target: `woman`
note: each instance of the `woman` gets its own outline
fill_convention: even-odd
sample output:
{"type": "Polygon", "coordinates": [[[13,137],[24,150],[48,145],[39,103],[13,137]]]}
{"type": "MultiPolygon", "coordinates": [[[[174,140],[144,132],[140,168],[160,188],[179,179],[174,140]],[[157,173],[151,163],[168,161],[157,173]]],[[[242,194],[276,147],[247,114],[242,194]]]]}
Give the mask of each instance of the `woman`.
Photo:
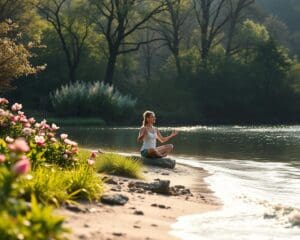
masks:
{"type": "Polygon", "coordinates": [[[146,111],[143,115],[143,124],[141,128],[140,129],[139,135],[137,139],[138,142],[143,142],[143,144],[140,151],[142,156],[144,157],[153,158],[157,157],[159,158],[167,156],[167,154],[171,152],[173,148],[173,144],[168,144],[157,147],[156,146],[156,139],[157,139],[162,143],[166,142],[167,141],[173,137],[177,135],[177,131],[173,131],[169,136],[165,137],[162,136],[158,129],[153,126],[156,120],[154,112],[150,111],[146,111]]]}

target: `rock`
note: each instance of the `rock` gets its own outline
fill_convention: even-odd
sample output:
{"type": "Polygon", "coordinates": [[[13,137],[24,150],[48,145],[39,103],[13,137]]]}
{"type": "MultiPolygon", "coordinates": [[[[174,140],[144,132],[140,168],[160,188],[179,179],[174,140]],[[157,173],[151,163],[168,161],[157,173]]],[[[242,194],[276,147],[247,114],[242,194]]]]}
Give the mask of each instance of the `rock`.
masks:
{"type": "Polygon", "coordinates": [[[136,156],[131,156],[129,157],[143,162],[143,164],[148,165],[157,166],[163,168],[167,168],[174,169],[176,164],[176,161],[170,158],[147,158],[136,156]]]}
{"type": "Polygon", "coordinates": [[[135,210],[134,213],[136,215],[144,215],[143,211],[139,210],[135,210]]]}
{"type": "Polygon", "coordinates": [[[113,232],[113,235],[116,236],[124,236],[126,234],[118,232],[113,232]]]}
{"type": "MultiPolygon", "coordinates": [[[[146,190],[143,193],[146,191],[149,191],[162,194],[169,195],[170,191],[170,186],[169,188],[170,182],[169,180],[160,180],[152,183],[138,182],[129,182],[131,183],[127,186],[131,189],[136,189],[134,188],[146,190]]],[[[135,190],[133,191],[137,191],[139,190],[135,190]]]]}
{"type": "Polygon", "coordinates": [[[156,207],[159,206],[155,203],[151,204],[152,207],[156,207]]]}
{"type": "Polygon", "coordinates": [[[84,224],[85,229],[86,228],[87,228],[91,227],[87,224],[84,224]]]}
{"type": "Polygon", "coordinates": [[[164,172],[160,175],[169,175],[169,173],[165,172],[164,172]]]}
{"type": "Polygon", "coordinates": [[[66,208],[67,209],[74,212],[86,212],[86,210],[78,206],[74,205],[67,205],[66,208]]]}
{"type": "Polygon", "coordinates": [[[140,229],[141,227],[137,225],[135,225],[132,227],[140,229]]]}
{"type": "Polygon", "coordinates": [[[127,196],[120,194],[115,194],[111,195],[103,195],[101,198],[101,202],[105,204],[114,205],[124,205],[129,200],[127,196]]]}

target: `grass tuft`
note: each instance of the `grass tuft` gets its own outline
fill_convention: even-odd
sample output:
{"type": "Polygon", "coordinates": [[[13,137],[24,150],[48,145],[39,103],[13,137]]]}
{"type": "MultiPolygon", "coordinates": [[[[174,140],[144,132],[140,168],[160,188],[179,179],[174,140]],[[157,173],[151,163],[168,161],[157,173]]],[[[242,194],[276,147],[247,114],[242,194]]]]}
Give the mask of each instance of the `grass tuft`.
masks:
{"type": "Polygon", "coordinates": [[[111,153],[107,153],[105,154],[101,154],[101,155],[97,157],[96,164],[96,169],[98,172],[115,175],[132,178],[142,178],[142,163],[137,160],[136,160],[116,154],[111,153]]]}
{"type": "Polygon", "coordinates": [[[32,173],[33,178],[30,180],[24,179],[23,182],[24,190],[24,194],[26,199],[30,199],[31,194],[37,196],[39,202],[41,202],[44,204],[53,204],[57,206],[63,203],[73,202],[78,199],[86,199],[91,200],[98,199],[102,195],[103,191],[103,183],[97,175],[97,173],[90,166],[84,165],[80,165],[79,167],[68,170],[62,170],[57,167],[53,166],[49,167],[42,166],[36,169],[32,173]]]}

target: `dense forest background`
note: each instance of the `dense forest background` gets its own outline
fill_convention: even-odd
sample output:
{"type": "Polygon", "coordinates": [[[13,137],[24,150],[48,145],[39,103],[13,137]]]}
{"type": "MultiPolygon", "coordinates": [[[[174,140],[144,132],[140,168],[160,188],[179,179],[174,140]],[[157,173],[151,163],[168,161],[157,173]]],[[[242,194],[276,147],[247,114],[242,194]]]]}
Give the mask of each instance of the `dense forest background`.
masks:
{"type": "Polygon", "coordinates": [[[12,66],[19,67],[19,63],[6,61],[5,56],[10,51],[19,51],[20,49],[1,48],[0,53],[0,72],[12,71],[16,74],[0,74],[0,89],[1,95],[23,104],[25,109],[47,116],[80,117],[100,117],[108,123],[136,123],[142,112],[149,109],[155,111],[162,123],[193,124],[231,124],[300,123],[300,24],[300,0],[89,0],[0,0],[0,22],[7,25],[0,25],[0,46],[6,46],[8,39],[16,46],[20,45],[24,47],[22,56],[27,55],[33,69],[18,73],[12,66]]]}

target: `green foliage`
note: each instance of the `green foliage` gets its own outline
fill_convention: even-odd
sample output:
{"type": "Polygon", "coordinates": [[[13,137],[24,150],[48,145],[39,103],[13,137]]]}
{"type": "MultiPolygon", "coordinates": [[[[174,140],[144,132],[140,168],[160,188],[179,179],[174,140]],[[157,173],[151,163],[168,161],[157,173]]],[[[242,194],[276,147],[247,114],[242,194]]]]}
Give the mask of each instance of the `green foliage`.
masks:
{"type": "MultiPolygon", "coordinates": [[[[9,239],[15,240],[20,239],[28,240],[35,239],[39,240],[50,239],[57,239],[55,240],[65,239],[63,235],[67,230],[62,226],[63,222],[63,218],[54,216],[50,207],[41,206],[38,204],[34,195],[30,195],[31,202],[30,204],[26,203],[24,199],[20,197],[24,191],[23,184],[30,180],[30,175],[23,177],[20,171],[22,169],[16,170],[16,166],[23,160],[19,160],[12,168],[8,167],[3,161],[0,164],[0,198],[1,202],[0,207],[0,216],[1,220],[0,225],[0,239],[6,240],[9,239]]],[[[16,157],[18,153],[17,151],[8,155],[5,161],[9,162],[13,162],[15,157],[16,157]]]]}
{"type": "Polygon", "coordinates": [[[58,115],[63,116],[87,116],[96,115],[100,116],[106,120],[111,119],[115,117],[120,117],[131,112],[136,104],[136,100],[127,95],[123,95],[117,90],[112,86],[107,85],[102,82],[88,83],[80,82],[76,82],[76,83],[63,86],[55,91],[51,96],[51,100],[55,111],[58,115]]]}
{"type": "Polygon", "coordinates": [[[103,173],[116,175],[133,178],[142,178],[141,169],[142,171],[142,164],[138,161],[130,158],[115,154],[109,154],[111,153],[107,154],[102,154],[97,158],[96,163],[96,170],[99,172],[103,173]]]}
{"type": "Polygon", "coordinates": [[[103,183],[97,175],[93,168],[85,163],[75,168],[68,170],[63,170],[59,168],[52,166],[47,166],[49,167],[42,166],[36,169],[32,174],[33,178],[31,180],[23,181],[22,183],[24,186],[24,197],[27,198],[32,194],[36,195],[40,202],[46,204],[50,203],[58,206],[63,203],[73,202],[75,199],[92,200],[98,199],[101,195],[103,191],[103,183]]]}

